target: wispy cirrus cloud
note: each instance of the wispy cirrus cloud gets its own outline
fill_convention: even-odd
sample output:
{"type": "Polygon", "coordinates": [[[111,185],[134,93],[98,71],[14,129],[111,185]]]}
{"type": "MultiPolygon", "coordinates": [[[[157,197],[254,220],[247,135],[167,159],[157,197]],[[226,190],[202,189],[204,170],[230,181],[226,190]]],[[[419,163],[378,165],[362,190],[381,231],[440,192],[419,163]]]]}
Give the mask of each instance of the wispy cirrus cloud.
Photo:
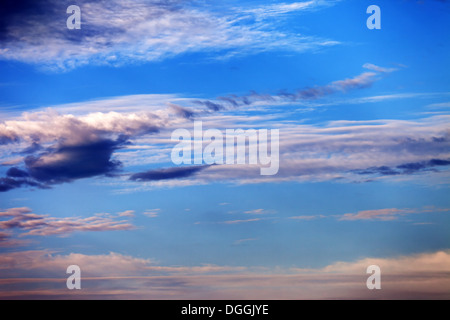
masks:
{"type": "Polygon", "coordinates": [[[198,105],[204,106],[211,111],[214,112],[258,104],[263,104],[273,105],[300,102],[313,101],[338,93],[347,93],[351,91],[368,88],[373,85],[376,81],[380,80],[380,74],[385,73],[381,67],[370,65],[379,69],[375,72],[365,72],[353,77],[335,81],[325,85],[299,89],[294,92],[289,92],[283,91],[276,95],[252,93],[247,95],[240,96],[232,95],[223,97],[219,97],[215,100],[193,100],[198,105]]]}
{"type": "Polygon", "coordinates": [[[316,37],[312,35],[301,35],[275,31],[273,27],[278,21],[269,18],[274,16],[328,6],[332,2],[312,1],[247,8],[235,8],[231,10],[214,10],[197,6],[191,1],[171,1],[149,0],[127,1],[103,1],[81,0],[77,2],[82,12],[81,30],[68,30],[65,23],[67,4],[61,1],[49,0],[40,1],[26,1],[25,6],[7,5],[1,17],[0,34],[0,58],[42,65],[50,69],[65,70],[88,64],[99,64],[120,65],[137,61],[154,61],[190,52],[208,52],[220,57],[229,57],[239,54],[250,54],[270,50],[301,52],[339,44],[338,41],[316,37]]]}
{"type": "Polygon", "coordinates": [[[340,1],[340,0],[325,1],[323,0],[312,0],[310,1],[306,1],[287,3],[279,3],[264,5],[251,9],[244,10],[244,12],[253,14],[259,19],[271,17],[277,17],[284,14],[289,13],[301,11],[305,11],[316,10],[324,7],[331,6],[340,1]]]}

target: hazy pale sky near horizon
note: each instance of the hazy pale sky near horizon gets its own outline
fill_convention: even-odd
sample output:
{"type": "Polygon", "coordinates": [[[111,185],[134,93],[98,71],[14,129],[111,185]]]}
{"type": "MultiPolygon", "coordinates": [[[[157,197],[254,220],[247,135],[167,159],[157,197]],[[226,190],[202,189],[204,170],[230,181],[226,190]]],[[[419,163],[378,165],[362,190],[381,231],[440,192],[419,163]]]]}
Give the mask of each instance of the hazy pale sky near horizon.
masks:
{"type": "Polygon", "coordinates": [[[71,297],[76,294],[91,298],[321,298],[450,298],[450,200],[449,193],[450,135],[449,51],[450,1],[362,1],[358,0],[264,1],[181,1],[169,0],[105,1],[8,0],[1,3],[0,28],[0,297],[71,297]],[[171,161],[172,131],[181,128],[193,131],[194,121],[202,121],[204,129],[279,129],[279,172],[272,176],[261,176],[259,165],[176,165],[171,161]],[[65,289],[66,267],[77,263],[86,277],[82,291],[75,293],[65,289]],[[366,266],[380,264],[385,286],[377,293],[366,289],[366,266]],[[66,8],[73,3],[81,8],[81,30],[68,30],[66,8]],[[368,30],[366,8],[373,3],[381,8],[381,30],[368,30]]]}

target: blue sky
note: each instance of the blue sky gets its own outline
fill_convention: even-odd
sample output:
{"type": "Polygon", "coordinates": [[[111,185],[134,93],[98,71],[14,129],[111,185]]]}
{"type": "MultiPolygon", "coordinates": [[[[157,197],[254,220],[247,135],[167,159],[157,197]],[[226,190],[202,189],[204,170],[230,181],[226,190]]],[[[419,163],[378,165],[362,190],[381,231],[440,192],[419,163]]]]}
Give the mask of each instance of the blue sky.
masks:
{"type": "Polygon", "coordinates": [[[283,1],[45,1],[6,2],[0,29],[0,297],[72,297],[73,293],[53,282],[31,285],[26,278],[64,278],[67,265],[78,264],[90,277],[81,293],[88,297],[187,298],[418,298],[448,298],[448,280],[440,278],[450,271],[449,130],[449,1],[283,1]],[[280,169],[275,176],[261,176],[251,165],[208,165],[198,170],[175,165],[169,157],[174,144],[169,140],[174,129],[193,130],[193,121],[202,121],[204,127],[222,130],[239,128],[280,129],[280,169]],[[365,267],[377,262],[394,280],[376,295],[365,288],[365,267]],[[72,3],[81,6],[81,30],[67,30],[65,8],[72,3]],[[373,3],[381,8],[381,30],[368,30],[366,8],[373,3]],[[150,282],[162,274],[168,279],[155,288],[123,280],[132,275],[150,282]],[[117,280],[103,283],[100,290],[95,280],[112,275],[117,280]],[[7,278],[19,279],[17,285],[8,286],[7,278]],[[131,178],[135,173],[147,177],[144,181],[131,178]],[[412,283],[399,281],[407,273],[412,283]],[[258,288],[251,279],[264,279],[258,288]],[[419,289],[411,295],[411,283],[419,289]],[[430,282],[420,280],[425,272],[430,282]]]}

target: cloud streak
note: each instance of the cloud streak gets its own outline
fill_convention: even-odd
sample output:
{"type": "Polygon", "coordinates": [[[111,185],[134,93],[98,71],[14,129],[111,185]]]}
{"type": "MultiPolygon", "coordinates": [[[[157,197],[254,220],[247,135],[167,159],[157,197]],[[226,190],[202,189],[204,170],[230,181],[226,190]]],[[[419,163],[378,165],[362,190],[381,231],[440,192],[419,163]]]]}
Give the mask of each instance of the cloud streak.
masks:
{"type": "Polygon", "coordinates": [[[400,216],[404,216],[408,214],[430,213],[433,212],[446,212],[450,211],[450,209],[445,208],[441,208],[427,207],[429,208],[416,209],[404,208],[406,209],[391,208],[360,211],[356,213],[347,213],[339,217],[339,220],[347,220],[351,221],[360,220],[371,220],[388,221],[397,220],[400,216]]]}
{"type": "Polygon", "coordinates": [[[163,180],[178,179],[187,178],[192,176],[210,166],[206,165],[204,166],[195,166],[177,167],[157,169],[138,173],[131,175],[129,179],[133,181],[156,181],[163,180]]]}
{"type": "Polygon", "coordinates": [[[26,207],[19,208],[11,208],[0,213],[0,229],[3,232],[10,232],[18,230],[19,237],[30,236],[49,236],[54,235],[63,236],[67,236],[75,232],[102,231],[133,230],[134,226],[125,220],[119,220],[109,215],[96,215],[86,218],[76,217],[58,218],[45,215],[34,214],[31,209],[26,207]]]}

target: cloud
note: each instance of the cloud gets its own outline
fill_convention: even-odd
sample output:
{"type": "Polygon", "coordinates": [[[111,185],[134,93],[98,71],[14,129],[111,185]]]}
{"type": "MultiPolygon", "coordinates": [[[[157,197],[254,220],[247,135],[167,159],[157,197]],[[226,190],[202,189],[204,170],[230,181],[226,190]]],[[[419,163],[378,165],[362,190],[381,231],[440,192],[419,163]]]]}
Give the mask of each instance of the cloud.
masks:
{"type": "Polygon", "coordinates": [[[238,224],[252,222],[256,222],[262,220],[259,218],[254,218],[250,219],[235,220],[231,220],[220,222],[223,224],[238,224]]]}
{"type": "Polygon", "coordinates": [[[151,0],[121,1],[117,0],[107,1],[78,0],[77,4],[81,10],[81,30],[68,30],[66,26],[66,13],[67,3],[55,0],[35,1],[27,1],[20,5],[7,4],[2,17],[0,27],[0,59],[15,60],[43,66],[50,69],[67,70],[88,64],[107,65],[121,65],[138,61],[155,61],[190,52],[203,52],[225,58],[241,54],[252,54],[269,50],[304,52],[338,44],[337,41],[316,37],[275,31],[280,21],[267,18],[312,7],[320,8],[325,1],[312,1],[304,3],[281,4],[256,8],[237,7],[231,10],[212,10],[207,6],[199,6],[189,1],[167,1],[151,0]]]}
{"type": "Polygon", "coordinates": [[[262,208],[258,209],[251,210],[245,211],[244,210],[244,214],[256,215],[260,215],[265,214],[275,213],[275,211],[273,210],[260,209],[262,208]]]}
{"type": "Polygon", "coordinates": [[[120,217],[134,217],[135,215],[134,216],[135,211],[133,210],[125,210],[127,211],[119,212],[118,215],[120,217]]]}
{"type": "Polygon", "coordinates": [[[11,167],[13,168],[9,168],[6,174],[8,177],[15,178],[25,178],[29,177],[29,174],[25,171],[19,169],[15,167],[11,167]]]}
{"type": "MultiPolygon", "coordinates": [[[[355,77],[343,80],[336,81],[324,88],[332,91],[330,92],[340,91],[347,92],[345,91],[352,90],[366,88],[370,87],[375,81],[375,76],[378,74],[371,72],[365,72],[355,77]]],[[[327,92],[327,90],[324,91],[327,92]]]]}
{"type": "Polygon", "coordinates": [[[146,210],[143,214],[151,218],[155,218],[158,217],[159,213],[160,213],[161,209],[157,208],[158,209],[150,209],[146,210]]]}
{"type": "Polygon", "coordinates": [[[380,220],[385,221],[398,219],[396,216],[414,212],[414,210],[406,209],[400,209],[392,208],[390,209],[368,210],[364,211],[360,211],[356,214],[350,213],[344,214],[339,220],[380,220]]]}
{"type": "Polygon", "coordinates": [[[0,192],[5,192],[9,191],[13,189],[19,188],[23,186],[35,187],[40,188],[45,188],[47,187],[43,185],[35,181],[34,181],[27,179],[19,179],[7,177],[3,178],[0,178],[0,192]]]}
{"type": "Polygon", "coordinates": [[[190,119],[194,117],[195,113],[194,111],[175,104],[169,103],[169,105],[175,112],[177,114],[183,118],[188,119],[190,119]]]}
{"type": "Polygon", "coordinates": [[[102,175],[107,175],[112,174],[120,168],[121,164],[119,161],[111,160],[113,152],[122,146],[125,142],[125,138],[118,138],[116,141],[105,139],[92,142],[82,143],[78,145],[60,145],[55,148],[49,148],[44,152],[37,156],[31,155],[24,158],[25,170],[19,169],[15,167],[8,169],[6,178],[0,178],[0,192],[4,192],[16,188],[23,186],[28,186],[46,188],[50,185],[66,182],[70,182],[74,180],[102,175]]]}
{"type": "Polygon", "coordinates": [[[262,214],[266,213],[264,211],[264,209],[256,209],[252,210],[246,211],[243,213],[250,214],[262,214]]]}
{"type": "Polygon", "coordinates": [[[282,104],[287,101],[292,103],[295,102],[313,100],[319,99],[337,93],[346,93],[353,90],[368,88],[380,78],[378,77],[380,71],[375,72],[364,72],[354,77],[335,81],[323,86],[317,86],[308,88],[300,89],[295,92],[290,92],[282,91],[277,95],[259,94],[253,91],[252,94],[240,96],[232,95],[225,97],[218,97],[216,101],[206,100],[195,100],[194,103],[199,105],[206,106],[210,111],[214,112],[252,105],[263,102],[270,104],[282,104]]]}
{"type": "Polygon", "coordinates": [[[219,128],[260,127],[280,129],[280,168],[277,175],[263,178],[259,173],[259,166],[243,165],[216,165],[188,178],[193,183],[203,184],[218,181],[242,184],[249,183],[268,183],[288,181],[323,181],[338,180],[344,182],[364,182],[370,179],[392,179],[410,175],[413,180],[421,177],[442,177],[442,183],[446,183],[445,178],[448,167],[450,141],[448,137],[448,116],[440,116],[411,120],[338,121],[321,124],[294,124],[282,120],[271,121],[264,117],[251,121],[248,116],[245,121],[236,117],[224,117],[216,116],[211,119],[211,123],[205,117],[204,128],[214,125],[219,128]]]}
{"type": "Polygon", "coordinates": [[[46,187],[53,184],[68,182],[78,179],[113,174],[121,167],[120,161],[112,159],[113,153],[129,144],[129,139],[141,135],[156,133],[159,127],[170,122],[170,112],[163,113],[141,112],[140,114],[111,112],[105,113],[98,112],[79,116],[68,114],[62,115],[52,110],[25,113],[19,120],[8,120],[0,124],[0,136],[14,136],[14,140],[0,139],[9,143],[13,141],[36,144],[37,140],[46,147],[30,148],[27,153],[34,153],[24,157],[24,168],[12,167],[7,172],[7,177],[0,179],[0,191],[6,191],[23,186],[46,187]]]}
{"type": "Polygon", "coordinates": [[[450,106],[450,102],[444,102],[442,103],[434,103],[427,106],[427,108],[436,109],[445,108],[449,108],[450,106]]]}
{"type": "Polygon", "coordinates": [[[299,11],[308,11],[322,7],[329,6],[340,0],[334,1],[312,0],[313,1],[308,1],[288,3],[279,3],[267,5],[260,6],[256,8],[243,11],[254,14],[258,19],[263,19],[271,17],[277,17],[284,14],[299,11]]]}
{"type": "Polygon", "coordinates": [[[133,225],[124,220],[116,220],[112,217],[108,215],[97,215],[85,218],[77,217],[58,218],[45,215],[33,214],[31,209],[26,207],[20,208],[11,208],[0,213],[0,230],[9,231],[18,230],[20,237],[29,236],[47,236],[52,235],[67,236],[75,232],[98,231],[128,230],[135,229],[133,225]],[[5,217],[10,219],[4,220],[5,217]]]}
{"type": "Polygon", "coordinates": [[[13,238],[12,233],[10,232],[6,232],[0,231],[0,248],[6,248],[22,246],[26,245],[30,243],[30,241],[26,240],[21,240],[13,238]]]}
{"type": "Polygon", "coordinates": [[[111,157],[114,151],[124,143],[123,138],[116,141],[106,139],[99,141],[73,146],[60,146],[57,150],[45,153],[37,157],[30,156],[25,159],[25,164],[30,176],[38,181],[50,184],[68,182],[78,179],[113,173],[120,167],[120,163],[116,161],[111,161],[111,157]]]}
{"type": "Polygon", "coordinates": [[[253,241],[257,241],[259,239],[255,238],[247,238],[243,239],[239,239],[233,242],[233,245],[241,245],[241,244],[253,241]]]}
{"type": "Polygon", "coordinates": [[[450,165],[450,161],[441,159],[430,159],[432,160],[409,163],[402,164],[397,166],[393,168],[387,166],[373,167],[361,170],[355,170],[356,173],[363,175],[377,175],[384,176],[412,174],[425,171],[431,170],[435,167],[441,167],[450,165]]]}
{"type": "Polygon", "coordinates": [[[363,68],[367,68],[366,69],[382,73],[389,73],[398,70],[397,68],[388,68],[380,67],[376,65],[369,63],[367,63],[363,65],[363,68]]]}
{"type": "Polygon", "coordinates": [[[360,211],[356,213],[347,213],[339,217],[339,220],[371,220],[390,221],[398,219],[399,216],[403,216],[407,214],[429,213],[432,212],[446,212],[450,211],[450,209],[444,208],[437,208],[431,207],[433,208],[411,209],[405,209],[391,208],[371,210],[360,211]]]}
{"type": "Polygon", "coordinates": [[[323,215],[303,215],[301,216],[293,216],[288,218],[290,219],[299,220],[308,221],[317,219],[321,218],[325,218],[325,216],[323,215]]]}
{"type": "Polygon", "coordinates": [[[186,178],[194,175],[200,171],[205,169],[209,167],[209,165],[205,165],[201,166],[195,166],[177,167],[158,169],[133,174],[129,179],[135,181],[157,181],[162,180],[177,179],[186,178]]]}
{"type": "Polygon", "coordinates": [[[128,112],[97,112],[85,114],[78,116],[69,113],[65,114],[61,114],[53,109],[49,108],[43,111],[29,112],[14,120],[7,120],[0,124],[0,137],[6,138],[1,140],[11,143],[23,140],[32,144],[38,141],[42,143],[47,143],[55,141],[63,141],[65,145],[73,145],[77,144],[97,141],[100,137],[105,137],[113,135],[133,136],[157,132],[159,127],[163,126],[167,123],[169,115],[167,112],[165,114],[142,111],[138,113],[128,112]],[[8,137],[14,137],[9,140],[8,137]]]}
{"type": "MultiPolygon", "coordinates": [[[[15,142],[0,147],[0,151],[9,156],[37,143],[42,147],[26,155],[22,164],[7,157],[2,162],[13,166],[4,178],[0,178],[0,191],[6,191],[21,187],[47,188],[57,183],[69,182],[84,178],[113,175],[120,169],[138,165],[128,180],[122,179],[121,185],[125,186],[124,192],[166,186],[205,184],[218,181],[228,183],[259,183],[281,181],[308,181],[339,180],[343,182],[363,182],[376,179],[398,179],[402,176],[444,176],[448,169],[450,142],[448,128],[448,114],[412,120],[333,121],[315,124],[295,123],[286,117],[286,112],[279,112],[279,107],[323,98],[328,94],[364,88],[380,78],[373,72],[290,93],[275,95],[252,94],[240,96],[233,95],[210,101],[221,106],[214,112],[196,99],[177,96],[145,95],[118,97],[61,106],[46,110],[26,113],[17,118],[10,118],[0,124],[0,137],[14,137],[15,142]],[[204,128],[230,129],[263,128],[280,129],[280,168],[276,176],[262,177],[259,173],[259,166],[241,165],[230,165],[167,167],[173,145],[169,135],[177,128],[190,128],[193,119],[171,105],[176,104],[192,113],[196,120],[202,120],[204,128]],[[147,164],[154,168],[163,168],[144,171],[147,164]],[[137,186],[134,182],[147,182],[137,186]],[[106,107],[115,111],[105,112],[106,107]],[[63,114],[63,109],[72,112],[63,114]]],[[[402,98],[412,98],[409,94],[402,98]]],[[[385,99],[380,96],[373,99],[385,99]]]]}
{"type": "Polygon", "coordinates": [[[72,253],[64,255],[46,250],[0,253],[0,267],[2,274],[0,281],[0,297],[4,299],[10,298],[59,299],[63,298],[108,299],[243,299],[250,296],[256,299],[439,299],[448,300],[450,254],[448,250],[405,256],[387,258],[379,257],[369,257],[354,261],[339,261],[323,267],[314,269],[294,268],[275,268],[235,267],[211,265],[191,266],[165,266],[157,264],[150,259],[137,258],[112,252],[107,254],[91,255],[72,253]],[[76,292],[65,289],[66,267],[73,264],[79,265],[82,271],[83,290],[76,292]],[[382,272],[382,290],[368,290],[366,286],[367,277],[366,270],[369,265],[378,265],[382,272]]]}

